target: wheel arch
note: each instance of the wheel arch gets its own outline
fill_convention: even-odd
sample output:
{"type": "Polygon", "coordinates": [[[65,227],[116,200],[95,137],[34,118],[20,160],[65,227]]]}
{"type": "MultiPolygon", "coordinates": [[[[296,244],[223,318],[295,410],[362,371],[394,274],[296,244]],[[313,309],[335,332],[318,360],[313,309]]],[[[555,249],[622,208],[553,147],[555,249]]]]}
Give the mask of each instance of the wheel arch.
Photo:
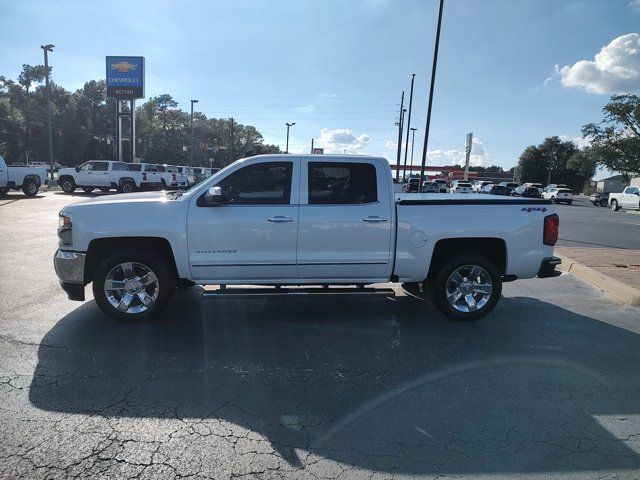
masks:
{"type": "Polygon", "coordinates": [[[89,244],[86,255],[84,277],[84,283],[87,284],[91,282],[95,273],[97,268],[104,258],[118,251],[132,249],[137,249],[152,253],[158,256],[167,262],[170,271],[175,275],[176,279],[179,278],[173,250],[171,244],[166,238],[160,237],[154,237],[137,236],[133,237],[118,237],[100,238],[92,240],[89,244]]]}
{"type": "Polygon", "coordinates": [[[39,176],[35,174],[29,174],[24,177],[23,181],[23,185],[28,182],[30,181],[34,181],[38,187],[40,187],[42,182],[39,176]]]}
{"type": "Polygon", "coordinates": [[[441,239],[436,242],[432,255],[426,279],[427,283],[436,274],[439,266],[445,259],[449,258],[455,254],[476,254],[484,256],[492,262],[497,268],[501,275],[506,274],[507,262],[507,245],[503,238],[485,237],[472,237],[470,238],[455,238],[441,239]]]}

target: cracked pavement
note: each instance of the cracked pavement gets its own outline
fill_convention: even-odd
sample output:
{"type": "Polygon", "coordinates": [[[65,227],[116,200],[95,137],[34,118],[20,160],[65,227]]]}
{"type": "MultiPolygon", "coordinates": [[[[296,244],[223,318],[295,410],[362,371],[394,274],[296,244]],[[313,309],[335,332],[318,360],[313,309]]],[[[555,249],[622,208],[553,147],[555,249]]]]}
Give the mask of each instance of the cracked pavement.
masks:
{"type": "Polygon", "coordinates": [[[503,299],[492,315],[477,323],[450,323],[431,306],[402,295],[393,298],[300,300],[202,300],[199,286],[179,293],[158,322],[132,325],[114,322],[103,315],[90,297],[85,303],[70,302],[57,284],[52,264],[58,210],[74,198],[49,192],[30,200],[14,193],[0,203],[0,426],[0,478],[172,478],[255,479],[512,478],[640,478],[640,309],[618,303],[587,284],[570,276],[505,284],[503,299]]]}

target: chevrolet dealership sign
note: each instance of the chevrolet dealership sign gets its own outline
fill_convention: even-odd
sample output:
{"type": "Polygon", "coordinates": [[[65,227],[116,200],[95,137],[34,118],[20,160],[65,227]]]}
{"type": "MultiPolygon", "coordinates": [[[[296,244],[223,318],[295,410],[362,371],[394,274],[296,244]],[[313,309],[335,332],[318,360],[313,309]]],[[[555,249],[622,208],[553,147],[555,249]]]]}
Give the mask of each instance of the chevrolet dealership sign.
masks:
{"type": "Polygon", "coordinates": [[[107,96],[124,99],[144,98],[144,57],[122,57],[108,56],[106,59],[106,74],[107,96]]]}

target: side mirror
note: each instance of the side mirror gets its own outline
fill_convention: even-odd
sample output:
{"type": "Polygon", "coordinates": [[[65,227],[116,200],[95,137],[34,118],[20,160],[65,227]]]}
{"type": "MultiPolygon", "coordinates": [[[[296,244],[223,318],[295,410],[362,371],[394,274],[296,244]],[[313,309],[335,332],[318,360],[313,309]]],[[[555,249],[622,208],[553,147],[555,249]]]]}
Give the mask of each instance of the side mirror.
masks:
{"type": "Polygon", "coordinates": [[[215,205],[220,205],[224,203],[225,203],[222,193],[221,187],[217,186],[216,186],[209,188],[207,194],[210,204],[215,205]]]}
{"type": "Polygon", "coordinates": [[[77,165],[74,167],[76,172],[79,172],[80,171],[80,167],[81,166],[77,165]]]}

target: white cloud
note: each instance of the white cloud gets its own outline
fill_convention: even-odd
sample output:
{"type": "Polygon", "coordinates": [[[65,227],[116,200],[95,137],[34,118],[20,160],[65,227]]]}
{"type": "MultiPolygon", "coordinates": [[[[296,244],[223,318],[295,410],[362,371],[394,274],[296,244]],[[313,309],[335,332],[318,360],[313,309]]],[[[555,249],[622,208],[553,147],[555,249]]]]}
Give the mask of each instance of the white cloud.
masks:
{"type": "Polygon", "coordinates": [[[572,136],[564,134],[562,134],[558,137],[563,141],[571,141],[580,149],[582,149],[591,145],[591,139],[589,138],[584,138],[581,136],[572,137],[572,136]]]}
{"type": "MultiPolygon", "coordinates": [[[[465,161],[465,154],[464,150],[450,149],[434,149],[427,152],[427,165],[464,165],[465,161]]],[[[479,138],[475,137],[473,139],[470,161],[470,166],[487,166],[491,165],[491,158],[486,149],[483,142],[479,138]]],[[[395,163],[397,147],[397,142],[386,141],[384,152],[390,159],[389,152],[393,153],[392,163],[395,163]]],[[[422,150],[416,149],[416,154],[414,157],[414,164],[421,161],[422,150]]],[[[409,150],[411,147],[411,143],[409,143],[409,150]]]]}
{"type": "Polygon", "coordinates": [[[629,7],[638,11],[639,13],[640,11],[640,0],[630,0],[629,5],[629,7]]]}
{"type": "MultiPolygon", "coordinates": [[[[603,47],[593,60],[581,60],[570,66],[565,66],[559,69],[563,86],[584,88],[588,92],[603,94],[620,93],[633,93],[640,92],[640,34],[632,33],[617,37],[607,45],[603,47]]],[[[630,5],[636,3],[640,4],[640,0],[634,0],[630,5]]]]}
{"type": "Polygon", "coordinates": [[[371,139],[369,135],[365,133],[358,136],[355,135],[352,130],[343,128],[331,129],[323,128],[320,132],[320,136],[316,143],[319,146],[324,147],[326,153],[342,153],[346,150],[347,153],[354,154],[361,154],[366,152],[366,148],[371,139]]]}

